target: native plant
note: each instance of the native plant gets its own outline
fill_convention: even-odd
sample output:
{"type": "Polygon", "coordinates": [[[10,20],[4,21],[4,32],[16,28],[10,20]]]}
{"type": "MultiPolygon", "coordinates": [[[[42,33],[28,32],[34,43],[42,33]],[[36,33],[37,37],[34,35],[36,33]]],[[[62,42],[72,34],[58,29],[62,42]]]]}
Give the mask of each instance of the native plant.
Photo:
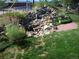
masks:
{"type": "Polygon", "coordinates": [[[25,35],[25,31],[24,28],[14,25],[7,25],[6,28],[6,34],[9,39],[9,41],[13,41],[18,39],[22,39],[25,35]]]}

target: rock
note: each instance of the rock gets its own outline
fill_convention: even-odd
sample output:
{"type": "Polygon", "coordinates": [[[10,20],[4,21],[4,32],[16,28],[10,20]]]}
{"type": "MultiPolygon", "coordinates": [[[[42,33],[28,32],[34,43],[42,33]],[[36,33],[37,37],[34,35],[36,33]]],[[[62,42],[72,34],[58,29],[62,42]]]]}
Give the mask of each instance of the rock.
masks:
{"type": "Polygon", "coordinates": [[[28,37],[32,36],[32,33],[30,32],[28,32],[26,33],[28,37]]]}

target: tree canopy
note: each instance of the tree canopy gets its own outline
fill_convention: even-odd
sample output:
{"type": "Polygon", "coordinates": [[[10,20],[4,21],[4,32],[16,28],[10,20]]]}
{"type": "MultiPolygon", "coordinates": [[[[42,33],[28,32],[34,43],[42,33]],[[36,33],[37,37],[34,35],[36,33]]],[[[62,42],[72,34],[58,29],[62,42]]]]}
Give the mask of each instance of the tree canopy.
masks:
{"type": "Polygon", "coordinates": [[[0,0],[0,8],[2,8],[6,6],[6,3],[5,2],[6,0],[0,0]]]}

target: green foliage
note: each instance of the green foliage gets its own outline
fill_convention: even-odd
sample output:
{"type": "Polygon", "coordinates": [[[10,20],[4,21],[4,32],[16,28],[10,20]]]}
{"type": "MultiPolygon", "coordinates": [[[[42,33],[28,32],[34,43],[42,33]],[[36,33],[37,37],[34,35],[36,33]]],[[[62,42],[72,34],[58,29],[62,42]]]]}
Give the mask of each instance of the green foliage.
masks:
{"type": "Polygon", "coordinates": [[[69,23],[73,21],[70,19],[63,19],[62,21],[61,19],[61,24],[69,23]]]}
{"type": "Polygon", "coordinates": [[[22,57],[22,56],[19,52],[18,55],[17,54],[16,59],[21,59],[22,57]]]}
{"type": "Polygon", "coordinates": [[[7,13],[2,16],[6,16],[5,17],[7,16],[11,18],[15,18],[19,20],[21,20],[25,19],[27,14],[23,13],[15,12],[14,13],[10,12],[11,13],[7,13]]]}
{"type": "Polygon", "coordinates": [[[6,6],[8,5],[4,2],[6,1],[2,1],[0,0],[0,8],[2,8],[6,6]]]}
{"type": "Polygon", "coordinates": [[[71,5],[74,0],[60,0],[61,3],[64,4],[65,7],[70,6],[70,3],[71,5]]]}
{"type": "Polygon", "coordinates": [[[42,0],[39,0],[41,1],[35,3],[35,6],[41,7],[45,5],[50,6],[48,7],[52,7],[56,5],[58,3],[54,3],[53,1],[44,0],[46,1],[42,0]]]}
{"type": "MultiPolygon", "coordinates": [[[[25,52],[23,56],[23,59],[73,59],[74,57],[74,59],[78,58],[79,52],[78,53],[79,49],[79,46],[78,48],[79,43],[78,42],[79,40],[78,35],[79,37],[78,32],[79,32],[78,29],[77,30],[73,30],[65,32],[59,32],[55,33],[57,32],[53,33],[52,33],[49,35],[44,36],[43,41],[44,39],[45,44],[46,45],[42,47],[44,48],[36,48],[34,47],[29,50],[31,51],[26,51],[25,49],[25,52]],[[39,56],[40,55],[42,56],[39,56]]],[[[41,37],[39,38],[37,38],[37,40],[41,39],[41,37]]]]}
{"type": "Polygon", "coordinates": [[[12,13],[9,13],[3,14],[10,17],[16,17],[20,19],[25,19],[27,14],[23,13],[16,12],[12,13]]]}
{"type": "Polygon", "coordinates": [[[62,19],[61,17],[57,17],[56,20],[56,24],[64,24],[72,22],[72,19],[70,17],[62,19]]]}
{"type": "Polygon", "coordinates": [[[68,14],[71,18],[73,21],[78,22],[79,22],[79,13],[78,15],[76,14],[68,14]]]}
{"type": "Polygon", "coordinates": [[[13,40],[20,39],[25,36],[25,30],[21,27],[14,25],[7,25],[6,28],[6,34],[8,38],[12,41],[13,40]]]}
{"type": "Polygon", "coordinates": [[[0,52],[3,51],[13,43],[7,42],[3,42],[5,41],[1,42],[0,43],[0,52]]]}
{"type": "Polygon", "coordinates": [[[8,39],[6,35],[0,35],[0,42],[6,41],[4,42],[8,41],[8,39]]]}

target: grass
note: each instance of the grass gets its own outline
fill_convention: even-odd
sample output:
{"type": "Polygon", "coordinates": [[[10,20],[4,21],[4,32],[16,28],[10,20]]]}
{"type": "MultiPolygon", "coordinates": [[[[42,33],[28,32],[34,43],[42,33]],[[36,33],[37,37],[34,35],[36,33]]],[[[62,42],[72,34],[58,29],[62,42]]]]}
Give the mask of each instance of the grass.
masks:
{"type": "MultiPolygon", "coordinates": [[[[25,52],[23,56],[23,59],[79,59],[79,40],[78,36],[79,36],[78,32],[79,32],[78,30],[72,30],[70,31],[65,32],[53,33],[49,34],[51,35],[44,36],[43,40],[45,43],[45,45],[43,46],[39,46],[41,47],[35,48],[33,47],[31,51],[28,51],[28,53],[25,52]]],[[[39,39],[41,39],[40,37],[39,39]]]]}
{"type": "Polygon", "coordinates": [[[79,23],[79,15],[75,14],[69,14],[69,15],[73,20],[74,21],[78,23],[79,23]]]}
{"type": "MultiPolygon", "coordinates": [[[[79,35],[79,27],[76,29],[67,31],[63,32],[65,31],[61,32],[55,32],[48,35],[43,36],[45,37],[33,38],[28,39],[30,38],[27,39],[29,40],[33,40],[31,39],[35,40],[31,43],[34,43],[29,47],[31,48],[26,49],[28,48],[22,49],[21,50],[19,49],[17,48],[19,47],[15,46],[11,47],[7,49],[2,53],[4,54],[0,54],[0,57],[4,57],[2,58],[7,59],[15,58],[16,56],[16,59],[22,59],[20,58],[27,59],[79,59],[79,37],[78,39],[79,35]],[[16,53],[17,50],[19,51],[17,52],[16,53]],[[15,49],[16,47],[17,49],[15,49]],[[11,55],[13,56],[10,56],[11,55]]],[[[79,24],[79,15],[69,14],[74,21],[78,23],[76,24],[79,24]]]]}
{"type": "MultiPolygon", "coordinates": [[[[79,37],[78,39],[79,35],[78,32],[79,34],[79,28],[77,29],[64,32],[58,32],[52,33],[49,35],[44,36],[44,38],[42,38],[43,40],[44,43],[45,41],[45,45],[44,46],[40,46],[37,48],[33,47],[32,46],[31,51],[28,51],[28,54],[26,50],[23,56],[23,59],[79,59],[79,37]]],[[[77,23],[79,23],[78,20],[79,22],[78,18],[79,19],[78,15],[70,14],[68,15],[70,15],[72,19],[76,19],[73,21],[77,21],[77,23]]],[[[41,38],[41,37],[37,39],[40,40],[41,38]]]]}

